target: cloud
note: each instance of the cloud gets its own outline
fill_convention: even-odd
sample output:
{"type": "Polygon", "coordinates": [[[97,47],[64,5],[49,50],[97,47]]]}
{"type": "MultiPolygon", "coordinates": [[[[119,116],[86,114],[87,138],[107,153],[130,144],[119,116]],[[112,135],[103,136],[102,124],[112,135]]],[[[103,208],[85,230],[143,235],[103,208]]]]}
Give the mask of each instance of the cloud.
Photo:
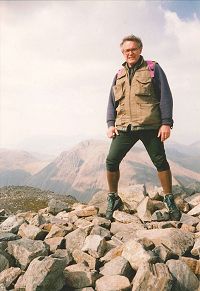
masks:
{"type": "Polygon", "coordinates": [[[180,19],[177,14],[163,8],[162,1],[29,1],[1,1],[0,4],[3,9],[1,20],[1,95],[1,140],[3,145],[17,144],[20,140],[35,134],[49,134],[72,135],[75,130],[77,135],[85,132],[89,135],[99,134],[104,135],[106,130],[105,115],[110,86],[115,73],[123,61],[119,48],[119,43],[122,37],[131,33],[141,36],[144,44],[144,58],[157,60],[166,72],[174,97],[175,111],[175,121],[174,136],[185,141],[189,138],[195,140],[200,134],[199,129],[193,125],[199,121],[200,103],[197,99],[199,95],[199,61],[198,54],[200,47],[200,23],[198,17],[187,20],[180,19]]]}

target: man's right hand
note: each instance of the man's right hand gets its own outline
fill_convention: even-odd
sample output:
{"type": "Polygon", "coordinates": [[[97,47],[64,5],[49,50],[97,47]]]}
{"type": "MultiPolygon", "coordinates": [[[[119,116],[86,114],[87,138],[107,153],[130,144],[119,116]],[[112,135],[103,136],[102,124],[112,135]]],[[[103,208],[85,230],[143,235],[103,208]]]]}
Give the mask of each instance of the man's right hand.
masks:
{"type": "Polygon", "coordinates": [[[108,129],[107,134],[108,138],[113,138],[117,135],[119,135],[118,131],[114,126],[110,126],[108,129]]]}

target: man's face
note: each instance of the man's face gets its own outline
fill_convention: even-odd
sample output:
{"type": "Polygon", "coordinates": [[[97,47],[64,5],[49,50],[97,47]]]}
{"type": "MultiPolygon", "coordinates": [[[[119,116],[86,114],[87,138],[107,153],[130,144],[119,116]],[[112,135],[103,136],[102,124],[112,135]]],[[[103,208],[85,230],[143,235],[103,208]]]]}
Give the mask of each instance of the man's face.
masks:
{"type": "Polygon", "coordinates": [[[139,48],[137,43],[133,41],[125,41],[121,48],[123,54],[125,59],[129,66],[133,66],[139,60],[142,49],[143,48],[139,48]]]}

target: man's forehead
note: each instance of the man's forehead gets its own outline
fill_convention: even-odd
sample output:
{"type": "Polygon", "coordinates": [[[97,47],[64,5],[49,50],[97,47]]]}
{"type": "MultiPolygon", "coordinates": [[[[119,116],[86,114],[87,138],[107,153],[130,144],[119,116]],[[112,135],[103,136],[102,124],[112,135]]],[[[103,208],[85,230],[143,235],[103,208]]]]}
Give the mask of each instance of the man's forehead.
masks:
{"type": "Polygon", "coordinates": [[[130,41],[128,40],[123,43],[123,47],[126,46],[137,46],[137,42],[133,41],[130,41]]]}

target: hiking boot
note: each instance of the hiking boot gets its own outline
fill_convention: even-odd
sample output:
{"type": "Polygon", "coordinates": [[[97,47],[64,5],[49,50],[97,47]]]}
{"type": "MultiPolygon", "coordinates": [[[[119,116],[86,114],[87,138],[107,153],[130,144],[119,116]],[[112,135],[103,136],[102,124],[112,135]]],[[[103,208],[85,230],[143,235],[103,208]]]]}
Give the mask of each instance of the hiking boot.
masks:
{"type": "Polygon", "coordinates": [[[106,218],[110,220],[114,219],[113,218],[113,212],[118,209],[122,206],[122,201],[120,197],[115,193],[109,193],[108,196],[107,200],[108,202],[106,213],[106,218]]]}
{"type": "Polygon", "coordinates": [[[174,220],[179,221],[181,217],[181,213],[177,206],[176,205],[174,201],[174,198],[172,194],[167,194],[164,198],[164,203],[169,212],[169,213],[171,220],[174,220]]]}

